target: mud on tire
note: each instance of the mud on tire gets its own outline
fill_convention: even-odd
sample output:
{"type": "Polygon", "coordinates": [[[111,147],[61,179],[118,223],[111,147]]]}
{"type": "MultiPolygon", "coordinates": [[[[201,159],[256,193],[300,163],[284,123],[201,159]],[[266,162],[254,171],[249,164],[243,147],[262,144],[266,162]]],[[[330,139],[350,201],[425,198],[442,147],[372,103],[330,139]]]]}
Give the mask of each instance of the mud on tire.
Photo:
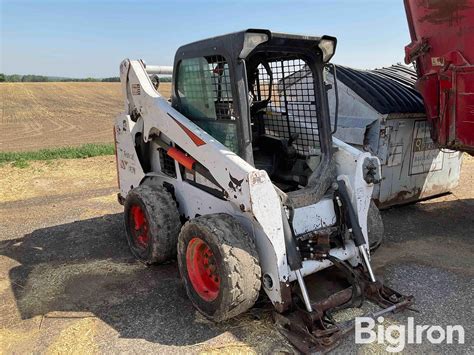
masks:
{"type": "Polygon", "coordinates": [[[233,216],[225,214],[212,214],[198,217],[186,223],[181,230],[178,240],[178,265],[188,296],[195,307],[208,318],[214,321],[222,321],[233,317],[246,311],[253,306],[258,297],[261,286],[261,271],[256,250],[252,239],[233,216]]]}
{"type": "Polygon", "coordinates": [[[165,188],[158,186],[142,185],[131,190],[127,195],[124,206],[124,216],[126,231],[127,242],[133,255],[138,259],[146,264],[161,263],[167,261],[176,257],[176,249],[177,239],[181,225],[179,215],[176,204],[171,195],[165,188]]]}

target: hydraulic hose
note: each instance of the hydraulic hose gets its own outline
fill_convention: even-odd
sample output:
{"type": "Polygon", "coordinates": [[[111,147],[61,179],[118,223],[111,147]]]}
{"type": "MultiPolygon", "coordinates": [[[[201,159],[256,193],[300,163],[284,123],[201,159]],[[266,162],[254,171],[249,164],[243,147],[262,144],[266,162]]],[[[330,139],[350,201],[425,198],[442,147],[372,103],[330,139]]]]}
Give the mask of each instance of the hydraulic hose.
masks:
{"type": "Polygon", "coordinates": [[[354,241],[357,247],[366,244],[366,242],[359,223],[357,215],[352,204],[348,193],[346,184],[344,180],[337,180],[339,196],[341,199],[342,203],[345,208],[349,226],[352,230],[354,241]]]}
{"type": "Polygon", "coordinates": [[[292,271],[298,270],[302,268],[302,261],[301,256],[297,248],[296,241],[294,237],[288,220],[286,217],[286,212],[282,206],[282,216],[284,237],[287,255],[288,263],[292,271]]]}
{"type": "Polygon", "coordinates": [[[352,204],[348,193],[346,184],[344,180],[337,180],[339,196],[345,209],[347,214],[349,227],[352,229],[352,233],[355,245],[357,246],[367,268],[371,281],[375,282],[376,280],[372,269],[367,251],[365,247],[366,241],[363,234],[358,220],[357,215],[352,204]]]}

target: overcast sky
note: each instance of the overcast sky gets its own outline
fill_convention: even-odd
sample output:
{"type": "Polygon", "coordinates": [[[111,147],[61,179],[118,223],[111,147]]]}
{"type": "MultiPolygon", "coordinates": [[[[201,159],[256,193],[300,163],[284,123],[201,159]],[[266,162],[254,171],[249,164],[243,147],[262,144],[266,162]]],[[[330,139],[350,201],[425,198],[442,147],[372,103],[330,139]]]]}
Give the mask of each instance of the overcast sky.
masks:
{"type": "Polygon", "coordinates": [[[338,37],[338,46],[333,62],[358,68],[371,68],[384,66],[403,61],[404,46],[410,42],[402,0],[360,1],[356,0],[270,1],[186,1],[182,0],[152,1],[96,0],[92,1],[72,0],[1,0],[1,54],[0,71],[9,74],[38,74],[54,76],[83,77],[99,77],[118,76],[118,66],[123,58],[144,59],[148,64],[171,65],[176,50],[180,45],[208,37],[249,28],[267,28],[275,31],[317,35],[328,34],[338,37]]]}

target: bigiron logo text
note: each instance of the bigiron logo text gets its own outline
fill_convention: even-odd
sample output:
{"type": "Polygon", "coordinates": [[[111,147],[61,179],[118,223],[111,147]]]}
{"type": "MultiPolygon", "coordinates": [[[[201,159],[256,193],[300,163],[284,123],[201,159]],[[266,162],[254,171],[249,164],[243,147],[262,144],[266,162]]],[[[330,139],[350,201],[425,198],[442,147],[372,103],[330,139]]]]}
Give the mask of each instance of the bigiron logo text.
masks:
{"type": "Polygon", "coordinates": [[[384,318],[379,316],[377,319],[378,325],[372,317],[355,317],[355,340],[356,344],[370,344],[375,342],[379,344],[388,344],[385,351],[392,352],[399,352],[404,350],[406,344],[420,344],[424,342],[428,342],[432,344],[439,344],[443,343],[450,344],[464,344],[465,338],[465,332],[463,326],[459,325],[448,325],[444,327],[437,325],[415,325],[414,317],[408,317],[408,321],[407,325],[393,325],[383,326],[384,318]]]}

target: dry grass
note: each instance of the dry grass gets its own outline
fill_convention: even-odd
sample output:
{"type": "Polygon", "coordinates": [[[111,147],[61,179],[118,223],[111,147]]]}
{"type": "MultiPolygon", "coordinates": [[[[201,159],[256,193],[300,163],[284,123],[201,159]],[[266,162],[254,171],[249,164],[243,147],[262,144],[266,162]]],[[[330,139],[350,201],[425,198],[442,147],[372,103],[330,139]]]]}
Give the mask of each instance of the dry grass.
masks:
{"type": "Polygon", "coordinates": [[[124,277],[133,273],[142,268],[143,266],[139,264],[133,264],[121,263],[111,260],[97,260],[83,263],[73,263],[58,265],[53,265],[46,263],[37,265],[33,269],[23,290],[23,295],[18,301],[19,307],[26,314],[46,314],[49,310],[49,305],[54,302],[56,298],[63,294],[66,286],[68,282],[76,277],[85,276],[89,277],[98,276],[106,277],[111,274],[118,274],[124,277]]]}
{"type": "Polygon", "coordinates": [[[13,167],[7,164],[0,168],[0,201],[4,202],[24,200],[30,198],[63,194],[68,193],[78,193],[85,190],[88,186],[94,189],[107,188],[117,186],[116,165],[114,156],[102,156],[93,158],[79,159],[63,159],[52,161],[37,161],[29,162],[30,166],[26,168],[13,167]]]}
{"type": "Polygon", "coordinates": [[[169,82],[162,82],[161,84],[160,82],[159,90],[160,94],[167,98],[170,98],[171,96],[171,88],[172,84],[169,82]]]}
{"type": "Polygon", "coordinates": [[[20,353],[17,349],[22,346],[22,344],[26,343],[30,341],[36,337],[39,332],[38,331],[34,332],[25,332],[24,330],[14,329],[0,328],[0,354],[11,354],[20,353]]]}
{"type": "MultiPolygon", "coordinates": [[[[294,353],[293,348],[282,334],[277,329],[272,319],[272,313],[273,309],[271,307],[261,310],[257,319],[251,312],[247,312],[223,323],[215,325],[220,331],[222,337],[229,335],[231,339],[227,337],[224,341],[218,337],[200,347],[198,351],[202,354],[248,354],[287,353],[289,354],[294,353]],[[234,334],[238,334],[238,336],[231,336],[234,334]]],[[[197,313],[197,317],[205,318],[197,313]]]]}
{"type": "Polygon", "coordinates": [[[85,318],[75,322],[70,326],[62,330],[60,334],[47,349],[46,354],[75,354],[79,355],[86,354],[99,354],[100,352],[98,347],[94,339],[98,320],[93,318],[85,318]]]}
{"type": "MultiPolygon", "coordinates": [[[[113,139],[112,128],[113,120],[123,109],[123,101],[120,83],[110,83],[93,82],[89,83],[0,83],[0,151],[28,151],[45,148],[80,145],[86,143],[110,143],[113,139]]],[[[162,83],[160,93],[169,98],[171,83],[162,83]]]]}

